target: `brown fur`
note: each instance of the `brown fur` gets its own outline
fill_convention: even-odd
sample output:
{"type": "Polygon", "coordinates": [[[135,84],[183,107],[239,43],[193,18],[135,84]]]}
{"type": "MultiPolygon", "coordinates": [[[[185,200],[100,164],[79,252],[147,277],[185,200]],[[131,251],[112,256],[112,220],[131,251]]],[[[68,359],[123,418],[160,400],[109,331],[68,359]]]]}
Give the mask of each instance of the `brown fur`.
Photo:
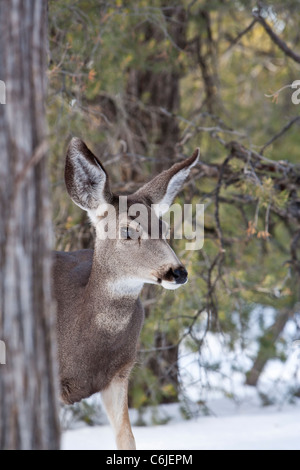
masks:
{"type": "Polygon", "coordinates": [[[106,388],[112,379],[127,366],[130,370],[135,360],[137,343],[144,317],[143,310],[139,299],[124,298],[118,299],[112,299],[108,298],[97,277],[98,267],[102,271],[97,259],[92,272],[93,250],[82,250],[74,253],[55,252],[54,277],[55,294],[58,304],[58,332],[60,367],[63,400],[70,405],[106,388]],[[117,311],[120,316],[119,321],[127,320],[124,329],[118,330],[115,325],[118,321],[117,311]],[[95,285],[97,293],[93,292],[95,285]]]}

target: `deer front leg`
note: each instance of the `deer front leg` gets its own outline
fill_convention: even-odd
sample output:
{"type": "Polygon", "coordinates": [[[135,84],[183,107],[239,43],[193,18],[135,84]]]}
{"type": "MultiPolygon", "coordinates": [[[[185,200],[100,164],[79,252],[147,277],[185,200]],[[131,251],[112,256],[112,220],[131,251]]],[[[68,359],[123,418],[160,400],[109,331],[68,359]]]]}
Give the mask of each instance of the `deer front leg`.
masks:
{"type": "Polygon", "coordinates": [[[103,404],[104,404],[108,417],[114,431],[118,450],[136,450],[135,440],[132,431],[128,411],[128,378],[119,378],[119,377],[112,380],[108,387],[103,391],[101,392],[103,404]]]}

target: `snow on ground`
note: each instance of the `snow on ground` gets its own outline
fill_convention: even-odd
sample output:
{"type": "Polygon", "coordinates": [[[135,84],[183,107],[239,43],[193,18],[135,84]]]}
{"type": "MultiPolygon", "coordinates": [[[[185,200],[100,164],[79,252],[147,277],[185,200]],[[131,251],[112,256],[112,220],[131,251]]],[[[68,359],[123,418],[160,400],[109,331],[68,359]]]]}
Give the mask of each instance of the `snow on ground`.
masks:
{"type": "MultiPolygon", "coordinates": [[[[292,321],[287,324],[282,336],[284,340],[282,348],[287,357],[286,361],[270,360],[261,376],[257,389],[245,386],[245,373],[251,367],[258,350],[258,339],[262,332],[260,326],[262,320],[258,317],[262,314],[265,328],[274,322],[275,311],[271,309],[256,310],[252,312],[252,325],[248,334],[247,347],[236,344],[233,350],[227,346],[230,342],[224,334],[206,334],[200,353],[191,353],[183,344],[180,350],[179,364],[182,388],[184,392],[182,405],[163,405],[153,409],[149,408],[143,411],[142,419],[148,426],[132,426],[138,449],[155,450],[300,450],[300,404],[290,405],[291,400],[296,401],[294,392],[299,392],[300,384],[300,349],[299,332],[292,321]],[[199,401],[205,404],[211,416],[199,416],[199,401]],[[198,416],[188,421],[184,420],[180,407],[183,407],[193,416],[198,416]],[[153,426],[153,422],[169,422],[165,425],[153,426]],[[274,405],[266,407],[261,406],[263,402],[274,405]]],[[[63,433],[62,449],[67,450],[79,449],[86,450],[115,450],[115,444],[112,431],[103,413],[99,393],[87,401],[99,410],[99,422],[103,426],[77,428],[82,424],[73,421],[73,414],[66,411],[62,420],[64,426],[76,428],[63,433]]],[[[136,410],[130,410],[131,423],[135,424],[139,417],[136,410]]]]}
{"type": "MultiPolygon", "coordinates": [[[[211,409],[215,409],[218,414],[207,417],[201,417],[194,420],[177,422],[178,420],[165,425],[142,427],[132,427],[136,440],[138,450],[300,450],[300,406],[287,405],[280,409],[274,406],[262,408],[253,405],[249,405],[233,409],[230,403],[224,404],[224,400],[220,400],[211,405],[211,409]]],[[[63,436],[62,446],[63,450],[115,450],[115,445],[112,430],[108,425],[93,427],[86,427],[65,432],[63,436]]]]}
{"type": "MultiPolygon", "coordinates": [[[[233,397],[242,402],[249,391],[244,385],[246,372],[250,370],[257,355],[260,337],[267,328],[275,322],[276,310],[269,308],[256,308],[251,312],[251,321],[246,336],[241,334],[241,340],[235,342],[234,348],[231,347],[231,337],[225,334],[206,333],[200,351],[195,353],[190,352],[183,342],[180,348],[179,366],[183,388],[187,397],[194,402],[199,400],[204,401],[219,398],[224,395],[233,397]]],[[[275,359],[269,360],[259,380],[258,391],[267,396],[270,402],[277,403],[287,403],[289,396],[300,388],[300,342],[298,336],[297,325],[295,321],[289,321],[281,335],[282,343],[278,341],[277,350],[286,356],[286,362],[275,359]]],[[[198,337],[201,338],[201,330],[198,337]]]]}

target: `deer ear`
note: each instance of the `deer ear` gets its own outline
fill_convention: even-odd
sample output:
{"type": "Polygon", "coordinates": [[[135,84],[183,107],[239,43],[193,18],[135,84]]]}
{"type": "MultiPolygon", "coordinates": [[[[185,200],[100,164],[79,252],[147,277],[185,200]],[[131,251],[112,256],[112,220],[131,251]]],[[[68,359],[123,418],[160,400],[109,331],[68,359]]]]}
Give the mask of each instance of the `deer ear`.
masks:
{"type": "Polygon", "coordinates": [[[191,157],[181,162],[175,164],[169,169],[163,172],[150,181],[135,193],[136,197],[146,199],[149,205],[154,204],[154,210],[158,216],[167,212],[174,199],[179,192],[182,186],[189,174],[191,169],[197,164],[200,154],[200,150],[198,147],[191,157]]]}
{"type": "Polygon", "coordinates": [[[83,209],[89,212],[89,215],[102,204],[111,202],[112,198],[112,194],[109,187],[108,177],[106,172],[100,162],[87,147],[84,142],[77,138],[73,138],[70,143],[67,151],[65,171],[65,181],[68,192],[73,202],[83,209]]]}

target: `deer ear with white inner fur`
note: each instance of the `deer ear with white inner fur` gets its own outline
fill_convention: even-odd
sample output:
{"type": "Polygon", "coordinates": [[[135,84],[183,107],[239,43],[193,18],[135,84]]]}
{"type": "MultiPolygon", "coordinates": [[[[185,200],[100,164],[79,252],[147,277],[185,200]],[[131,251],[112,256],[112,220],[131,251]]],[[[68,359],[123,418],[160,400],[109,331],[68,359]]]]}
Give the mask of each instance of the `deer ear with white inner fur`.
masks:
{"type": "Polygon", "coordinates": [[[107,173],[95,155],[91,152],[83,141],[77,138],[73,138],[70,143],[67,152],[65,171],[65,181],[68,192],[73,202],[83,209],[87,211],[91,216],[96,209],[102,204],[110,203],[113,197],[109,187],[109,183],[107,173]]]}
{"type": "Polygon", "coordinates": [[[153,204],[155,212],[158,216],[164,214],[168,210],[174,199],[181,189],[191,170],[198,162],[200,154],[200,150],[198,147],[191,157],[181,162],[175,164],[169,169],[161,173],[145,185],[134,194],[137,196],[146,199],[149,204],[153,204]]]}

